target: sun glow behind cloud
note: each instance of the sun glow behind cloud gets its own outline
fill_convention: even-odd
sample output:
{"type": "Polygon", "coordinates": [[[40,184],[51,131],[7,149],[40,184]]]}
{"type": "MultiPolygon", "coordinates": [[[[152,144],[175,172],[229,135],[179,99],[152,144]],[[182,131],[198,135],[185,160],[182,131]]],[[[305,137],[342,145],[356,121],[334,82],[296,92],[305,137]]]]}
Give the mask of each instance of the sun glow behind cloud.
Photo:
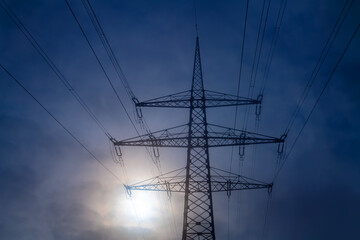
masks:
{"type": "Polygon", "coordinates": [[[114,210],[115,214],[114,219],[117,224],[132,226],[138,226],[140,223],[143,227],[151,225],[153,220],[159,217],[160,205],[158,196],[154,193],[148,192],[138,192],[133,192],[131,198],[128,196],[125,197],[124,194],[118,194],[115,198],[114,210]]]}
{"type": "Polygon", "coordinates": [[[135,216],[140,218],[144,221],[148,221],[147,220],[155,217],[156,216],[159,209],[159,204],[158,200],[155,195],[148,192],[135,192],[137,193],[133,193],[132,198],[128,198],[126,202],[127,206],[126,208],[129,213],[135,216]]]}

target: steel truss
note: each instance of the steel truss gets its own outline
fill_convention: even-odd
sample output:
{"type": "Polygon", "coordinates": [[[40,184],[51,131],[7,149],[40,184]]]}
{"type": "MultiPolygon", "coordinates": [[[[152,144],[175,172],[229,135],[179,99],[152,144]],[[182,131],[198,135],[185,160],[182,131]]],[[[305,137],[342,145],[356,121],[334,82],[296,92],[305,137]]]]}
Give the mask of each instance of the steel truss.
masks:
{"type": "Polygon", "coordinates": [[[261,94],[256,100],[212,91],[204,90],[200,54],[199,40],[197,36],[191,90],[165,96],[142,102],[135,101],[138,115],[142,116],[141,107],[190,108],[189,123],[183,125],[120,141],[114,141],[115,147],[126,146],[150,146],[154,148],[161,147],[174,147],[187,148],[187,162],[186,167],[136,184],[125,186],[130,196],[133,190],[158,191],[166,192],[170,198],[172,192],[185,192],[182,240],[215,240],[215,234],[212,192],[226,192],[229,197],[232,191],[254,189],[271,189],[273,185],[211,167],[209,157],[209,148],[215,147],[234,146],[244,147],[246,145],[273,143],[279,143],[278,151],[282,151],[285,136],[278,138],[236,129],[228,128],[208,123],[206,115],[206,108],[255,104],[260,108],[262,98],[261,94]]]}
{"type": "MultiPolygon", "coordinates": [[[[223,170],[211,167],[210,169],[211,177],[211,192],[226,192],[229,197],[232,191],[237,190],[262,189],[265,188],[271,190],[273,185],[264,182],[249,178],[236,174],[224,171],[223,170]],[[222,175],[219,173],[223,173],[222,175]]],[[[185,174],[186,168],[181,168],[181,169],[168,173],[143,181],[130,185],[125,185],[128,194],[131,196],[133,190],[159,191],[166,192],[170,198],[172,192],[185,192],[186,188],[185,181],[186,183],[186,176],[185,174]]],[[[208,190],[207,182],[201,181],[191,181],[189,184],[189,191],[194,193],[197,192],[207,192],[208,190]]]]}

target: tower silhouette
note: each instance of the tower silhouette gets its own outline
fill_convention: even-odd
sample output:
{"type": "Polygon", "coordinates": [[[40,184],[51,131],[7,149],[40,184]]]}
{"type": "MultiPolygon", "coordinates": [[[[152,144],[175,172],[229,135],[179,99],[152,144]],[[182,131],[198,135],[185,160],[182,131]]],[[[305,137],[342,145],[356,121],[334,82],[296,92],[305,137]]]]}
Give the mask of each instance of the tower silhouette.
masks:
{"type": "Polygon", "coordinates": [[[229,197],[233,190],[261,189],[266,188],[271,190],[272,184],[262,182],[216,168],[210,166],[209,148],[215,147],[232,146],[244,147],[244,145],[274,143],[283,144],[284,138],[278,138],[236,129],[224,127],[207,122],[206,108],[255,104],[260,105],[262,100],[241,97],[233,95],[210,91],[204,89],[200,54],[199,38],[197,36],[196,43],[191,90],[165,96],[142,102],[135,102],[137,108],[148,107],[190,108],[189,122],[183,125],[120,141],[114,141],[115,147],[126,146],[143,146],[156,148],[161,147],[176,147],[187,148],[187,160],[186,167],[131,185],[125,185],[127,192],[131,195],[132,190],[165,191],[169,196],[174,192],[185,192],[182,240],[215,240],[215,232],[212,193],[217,192],[226,192],[229,197]]]}

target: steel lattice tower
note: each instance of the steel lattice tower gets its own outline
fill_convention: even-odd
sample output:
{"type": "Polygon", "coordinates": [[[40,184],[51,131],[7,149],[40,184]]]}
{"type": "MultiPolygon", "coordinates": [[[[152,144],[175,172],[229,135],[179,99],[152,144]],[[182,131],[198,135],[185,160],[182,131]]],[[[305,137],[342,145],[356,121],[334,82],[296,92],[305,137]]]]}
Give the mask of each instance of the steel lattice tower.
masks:
{"type": "Polygon", "coordinates": [[[121,141],[114,141],[115,147],[124,146],[145,146],[154,148],[155,153],[157,147],[180,147],[187,148],[187,163],[185,168],[179,169],[136,184],[125,186],[130,195],[132,190],[165,191],[170,196],[172,192],[185,192],[182,240],[215,240],[215,234],[212,192],[225,192],[230,196],[232,190],[258,189],[263,188],[271,189],[272,185],[218,169],[210,166],[209,153],[209,147],[236,146],[242,147],[252,144],[277,143],[284,144],[284,137],[277,138],[235,129],[218,126],[207,122],[206,108],[254,104],[261,105],[261,97],[255,100],[217,92],[205,90],[203,84],[202,69],[200,55],[199,39],[197,36],[191,90],[178,93],[142,102],[135,102],[139,112],[141,107],[157,107],[190,108],[189,123],[149,134],[121,141]]]}

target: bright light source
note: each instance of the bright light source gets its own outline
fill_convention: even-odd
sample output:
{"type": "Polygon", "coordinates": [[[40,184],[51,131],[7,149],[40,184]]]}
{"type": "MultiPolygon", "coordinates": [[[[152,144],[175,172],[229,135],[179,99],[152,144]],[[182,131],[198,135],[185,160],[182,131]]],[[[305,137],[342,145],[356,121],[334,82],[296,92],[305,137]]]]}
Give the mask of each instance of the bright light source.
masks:
{"type": "Polygon", "coordinates": [[[158,205],[158,201],[156,196],[155,193],[148,192],[144,192],[138,191],[140,192],[133,192],[132,199],[128,199],[124,202],[127,214],[128,214],[135,219],[138,217],[140,221],[145,221],[155,217],[159,209],[158,205]]]}

